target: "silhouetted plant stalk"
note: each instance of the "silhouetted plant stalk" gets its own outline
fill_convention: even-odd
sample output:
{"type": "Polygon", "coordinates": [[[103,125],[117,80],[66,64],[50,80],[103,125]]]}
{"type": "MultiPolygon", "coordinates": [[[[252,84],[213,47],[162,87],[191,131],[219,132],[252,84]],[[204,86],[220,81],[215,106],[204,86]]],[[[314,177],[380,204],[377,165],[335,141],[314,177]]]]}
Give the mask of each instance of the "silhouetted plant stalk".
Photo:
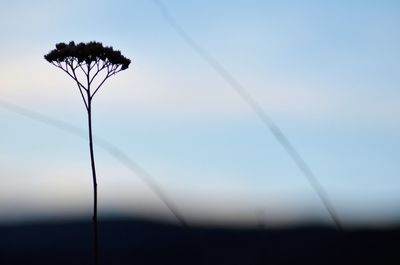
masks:
{"type": "Polygon", "coordinates": [[[93,144],[92,123],[92,101],[94,96],[108,78],[117,73],[128,68],[131,61],[122,55],[120,51],[116,51],[111,47],[104,47],[100,42],[80,43],[76,45],[73,41],[68,44],[61,43],[56,44],[56,48],[44,56],[47,61],[59,68],[69,75],[76,83],[85,106],[87,114],[88,126],[89,144],[93,185],[93,216],[92,220],[93,228],[94,263],[97,265],[99,258],[97,219],[97,182],[93,144]]]}

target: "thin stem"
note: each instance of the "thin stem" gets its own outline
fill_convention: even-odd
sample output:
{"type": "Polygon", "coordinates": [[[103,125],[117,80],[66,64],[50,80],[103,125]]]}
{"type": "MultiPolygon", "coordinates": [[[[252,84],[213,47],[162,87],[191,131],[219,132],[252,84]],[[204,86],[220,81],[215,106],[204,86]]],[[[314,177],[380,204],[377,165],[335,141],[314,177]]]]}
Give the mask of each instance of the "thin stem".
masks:
{"type": "Polygon", "coordinates": [[[61,64],[61,63],[56,64],[52,62],[53,65],[59,68],[68,74],[76,83],[78,87],[80,93],[85,105],[85,107],[88,111],[88,103],[83,94],[83,90],[87,91],[87,90],[78,79],[75,72],[76,67],[74,68],[72,64],[73,63],[69,64],[66,61],[65,70],[63,67],[61,64]],[[68,66],[70,66],[72,74],[70,72],[69,73],[68,66]]]}
{"type": "Polygon", "coordinates": [[[93,183],[94,198],[93,209],[93,216],[92,220],[93,228],[93,237],[94,257],[95,265],[98,265],[99,255],[98,240],[97,217],[97,182],[95,164],[93,145],[92,127],[91,110],[92,112],[91,103],[92,103],[90,97],[89,92],[90,94],[90,90],[88,88],[88,122],[89,140],[90,156],[91,160],[91,164],[93,183]]]}
{"type": "Polygon", "coordinates": [[[64,68],[63,68],[61,64],[60,64],[59,68],[63,70],[65,72],[72,78],[76,81],[79,87],[85,90],[87,90],[83,84],[79,81],[76,75],[75,71],[78,67],[78,65],[77,64],[74,68],[73,66],[73,62],[70,63],[70,64],[66,62],[65,70],[64,68]],[[73,74],[73,75],[69,73],[68,68],[69,65],[71,69],[71,71],[73,74]]]}
{"type": "Polygon", "coordinates": [[[82,71],[87,77],[89,73],[85,71],[82,65],[83,64],[78,63],[78,65],[82,71]]]}
{"type": "Polygon", "coordinates": [[[97,70],[95,74],[94,74],[90,80],[89,84],[91,84],[95,78],[98,74],[100,72],[107,67],[106,66],[105,64],[100,68],[98,64],[97,65],[97,70]]]}
{"type": "Polygon", "coordinates": [[[98,86],[90,97],[90,101],[91,100],[100,88],[104,83],[110,76],[110,72],[108,72],[106,76],[98,86]]]}
{"type": "MultiPolygon", "coordinates": [[[[101,68],[100,71],[104,69],[105,68],[107,68],[107,74],[105,77],[95,90],[91,96],[91,100],[97,92],[104,83],[110,76],[114,75],[119,72],[122,71],[122,65],[112,65],[110,70],[110,65],[106,65],[101,68]],[[117,68],[120,67],[120,69],[117,68]]],[[[90,86],[90,85],[96,76],[99,72],[99,70],[92,78],[88,83],[88,86],[90,86]]]]}

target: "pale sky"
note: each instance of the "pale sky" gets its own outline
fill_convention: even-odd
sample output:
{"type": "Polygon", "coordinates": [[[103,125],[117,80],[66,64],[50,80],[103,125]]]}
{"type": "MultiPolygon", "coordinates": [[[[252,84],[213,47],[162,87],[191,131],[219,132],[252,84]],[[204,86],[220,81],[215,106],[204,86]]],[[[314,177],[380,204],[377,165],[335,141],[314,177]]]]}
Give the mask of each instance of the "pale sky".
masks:
{"type": "MultiPolygon", "coordinates": [[[[154,177],[185,216],[192,221],[256,221],[257,212],[262,212],[266,222],[293,222],[313,217],[329,221],[329,217],[312,188],[285,151],[251,109],[233,90],[177,33],[165,20],[157,5],[151,0],[119,1],[21,1],[0,2],[1,59],[0,70],[0,99],[52,117],[86,130],[84,106],[75,84],[67,75],[44,60],[43,56],[59,42],[84,42],[95,40],[119,50],[132,61],[130,68],[118,74],[106,83],[94,100],[94,132],[119,148],[154,177]]],[[[193,0],[189,1],[163,0],[169,12],[186,32],[233,75],[281,128],[316,174],[344,223],[386,224],[400,221],[400,51],[400,3],[396,1],[331,1],[193,0]]],[[[0,222],[49,216],[90,214],[92,193],[88,146],[84,139],[11,112],[0,104],[1,137],[0,144],[0,222]]],[[[100,148],[96,148],[99,183],[100,213],[170,215],[166,209],[144,183],[116,159],[100,148]]]]}

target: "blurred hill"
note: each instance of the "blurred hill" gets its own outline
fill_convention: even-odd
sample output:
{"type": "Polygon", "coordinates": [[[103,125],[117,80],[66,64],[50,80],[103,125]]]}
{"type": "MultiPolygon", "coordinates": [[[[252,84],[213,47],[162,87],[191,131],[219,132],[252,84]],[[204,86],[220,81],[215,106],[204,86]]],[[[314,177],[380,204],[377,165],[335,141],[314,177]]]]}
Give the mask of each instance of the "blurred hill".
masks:
{"type": "MultiPolygon", "coordinates": [[[[400,227],[377,230],[361,228],[340,232],[327,227],[313,225],[275,229],[265,228],[238,228],[204,227],[184,228],[160,222],[133,219],[109,219],[100,221],[100,245],[101,257],[100,264],[134,265],[171,264],[178,265],[217,264],[221,265],[284,264],[400,264],[399,248],[400,238],[400,227]]],[[[0,265],[22,265],[38,264],[43,265],[92,264],[92,229],[89,221],[51,221],[39,223],[0,226],[0,265]]]]}

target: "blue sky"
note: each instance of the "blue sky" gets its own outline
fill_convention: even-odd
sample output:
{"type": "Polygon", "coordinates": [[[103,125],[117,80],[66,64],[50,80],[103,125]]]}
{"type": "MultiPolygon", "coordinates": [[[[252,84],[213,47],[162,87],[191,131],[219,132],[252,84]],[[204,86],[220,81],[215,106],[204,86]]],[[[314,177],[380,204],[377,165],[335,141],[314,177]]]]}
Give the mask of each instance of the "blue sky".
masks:
{"type": "MultiPolygon", "coordinates": [[[[73,81],[43,59],[43,55],[52,49],[57,42],[97,40],[114,47],[133,60],[132,67],[110,79],[95,98],[94,123],[95,133],[117,146],[148,171],[164,188],[185,216],[193,222],[256,222],[255,212],[264,210],[266,222],[292,222],[308,218],[329,219],[317,196],[293,162],[249,107],[215,71],[185,43],[163,17],[157,5],[148,0],[124,1],[45,1],[6,1],[0,4],[0,30],[2,34],[0,76],[0,99],[46,114],[84,129],[86,125],[84,107],[73,81]]],[[[343,221],[349,223],[385,224],[399,220],[400,190],[399,136],[400,130],[400,52],[399,16],[400,4],[396,1],[196,1],[164,0],[169,12],[194,40],[217,59],[245,88],[282,129],[314,171],[329,195],[343,221]]],[[[0,143],[0,220],[28,219],[40,215],[52,216],[86,214],[91,207],[91,184],[87,142],[58,129],[49,127],[0,107],[1,134],[0,143]]],[[[171,218],[165,208],[139,179],[108,153],[96,147],[100,189],[100,213],[161,215],[171,218]]]]}

